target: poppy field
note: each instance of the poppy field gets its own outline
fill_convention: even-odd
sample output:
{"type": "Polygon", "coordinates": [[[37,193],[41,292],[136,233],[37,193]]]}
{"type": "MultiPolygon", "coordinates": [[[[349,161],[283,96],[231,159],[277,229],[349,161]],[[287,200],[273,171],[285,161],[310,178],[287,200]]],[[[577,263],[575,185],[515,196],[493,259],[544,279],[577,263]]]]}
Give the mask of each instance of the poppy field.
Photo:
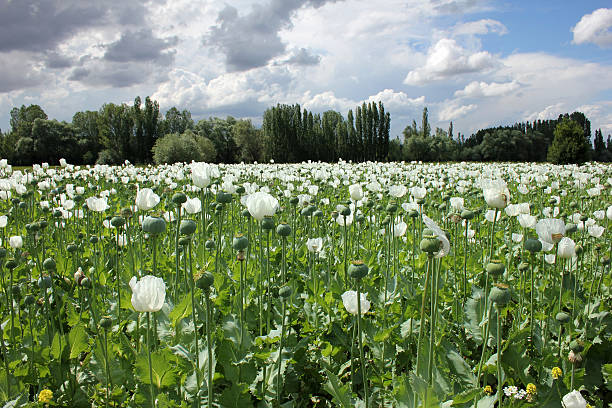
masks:
{"type": "Polygon", "coordinates": [[[0,359],[0,407],[397,407],[401,408],[436,407],[608,407],[612,400],[612,335],[609,221],[612,217],[612,173],[608,165],[558,166],[543,164],[326,163],[213,165],[198,163],[155,166],[74,166],[62,161],[59,167],[40,165],[18,170],[1,161],[0,166],[0,359]]]}

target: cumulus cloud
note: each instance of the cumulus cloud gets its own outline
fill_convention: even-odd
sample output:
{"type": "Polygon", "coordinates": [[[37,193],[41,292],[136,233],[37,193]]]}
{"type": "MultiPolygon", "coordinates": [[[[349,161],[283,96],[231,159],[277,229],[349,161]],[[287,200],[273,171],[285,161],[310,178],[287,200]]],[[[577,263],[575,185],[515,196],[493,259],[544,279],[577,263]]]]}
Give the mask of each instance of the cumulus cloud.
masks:
{"type": "Polygon", "coordinates": [[[294,65],[303,66],[316,65],[320,63],[321,57],[312,53],[308,50],[304,48],[300,48],[300,49],[293,52],[283,63],[291,64],[294,65]]]}
{"type": "Polygon", "coordinates": [[[367,101],[373,101],[375,102],[382,101],[387,110],[393,109],[400,110],[407,108],[405,107],[423,106],[425,102],[425,96],[421,96],[416,98],[411,98],[405,93],[401,91],[396,93],[393,89],[385,89],[369,97],[367,101]]]}
{"type": "Polygon", "coordinates": [[[454,101],[449,102],[444,102],[438,114],[438,120],[443,121],[448,121],[457,119],[476,109],[477,105],[473,104],[465,105],[461,105],[454,101]]]}
{"type": "Polygon", "coordinates": [[[517,90],[520,86],[517,81],[513,80],[512,82],[500,83],[493,82],[489,83],[476,81],[471,82],[463,89],[457,91],[453,94],[457,97],[469,97],[473,98],[480,97],[503,96],[517,90]]]}
{"type": "Polygon", "coordinates": [[[31,53],[22,51],[12,51],[8,53],[0,53],[0,85],[0,93],[13,91],[27,88],[31,88],[41,84],[47,79],[47,75],[41,70],[41,64],[37,62],[35,57],[31,53]]]}
{"type": "Polygon", "coordinates": [[[216,49],[224,55],[227,68],[231,71],[242,71],[266,65],[269,61],[285,52],[286,46],[278,35],[281,29],[290,27],[292,17],[296,11],[302,7],[320,7],[329,2],[333,2],[337,0],[271,0],[266,4],[254,4],[250,12],[245,15],[240,15],[235,7],[228,5],[219,12],[216,25],[211,28],[210,32],[204,39],[204,43],[216,49]]]}
{"type": "Polygon", "coordinates": [[[177,44],[178,37],[158,38],[154,36],[150,28],[144,28],[137,31],[129,31],[125,32],[121,35],[120,39],[106,46],[106,51],[104,55],[104,59],[117,62],[144,61],[155,61],[163,65],[168,65],[172,62],[175,51],[167,49],[177,44]]]}
{"type": "Polygon", "coordinates": [[[403,82],[408,85],[424,85],[431,82],[448,78],[462,74],[468,73],[485,71],[495,66],[496,62],[495,58],[487,51],[479,51],[473,52],[462,47],[453,39],[443,38],[438,41],[429,49],[425,65],[409,72],[403,82]]]}
{"type": "Polygon", "coordinates": [[[481,19],[481,20],[458,24],[453,30],[455,34],[460,35],[482,35],[490,33],[494,33],[500,35],[504,35],[508,33],[506,26],[500,22],[496,20],[490,19],[481,19]]]}
{"type": "Polygon", "coordinates": [[[603,48],[612,46],[612,33],[611,29],[612,25],[612,9],[606,8],[600,8],[589,14],[584,15],[576,25],[572,28],[573,36],[573,42],[576,44],[593,43],[603,48]]]}
{"type": "Polygon", "coordinates": [[[559,115],[563,113],[567,113],[567,109],[565,108],[565,104],[562,102],[560,102],[555,104],[546,106],[543,110],[531,113],[525,119],[529,121],[538,120],[557,119],[559,115]]]}

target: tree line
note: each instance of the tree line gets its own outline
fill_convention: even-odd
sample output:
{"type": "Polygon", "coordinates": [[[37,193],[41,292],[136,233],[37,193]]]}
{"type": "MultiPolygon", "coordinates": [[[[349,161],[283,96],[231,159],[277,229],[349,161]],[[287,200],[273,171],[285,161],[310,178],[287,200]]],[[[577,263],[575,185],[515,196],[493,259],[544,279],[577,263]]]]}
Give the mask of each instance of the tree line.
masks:
{"type": "Polygon", "coordinates": [[[172,107],[163,115],[157,101],[136,97],[133,104],[104,104],[98,111],[83,111],[75,113],[71,122],[51,120],[39,105],[14,107],[10,113],[10,130],[0,133],[0,156],[17,165],[47,162],[56,165],[61,157],[74,164],[117,164],[127,160],[133,163],[168,163],[192,160],[223,163],[266,161],[284,162],[321,161],[333,162],[341,159],[355,161],[550,161],[558,163],[581,162],[589,160],[612,161],[612,142],[609,134],[605,141],[601,129],[596,130],[592,145],[590,120],[581,111],[561,115],[556,119],[517,123],[513,125],[482,129],[467,137],[459,132],[455,137],[452,121],[447,129],[431,128],[426,107],[423,111],[420,127],[415,120],[403,130],[402,137],[390,138],[390,113],[386,111],[382,102],[365,102],[348,111],[345,118],[340,112],[329,110],[320,114],[303,109],[298,105],[279,104],[269,108],[263,114],[262,126],[258,128],[248,119],[212,117],[195,122],[189,111],[172,107]]]}

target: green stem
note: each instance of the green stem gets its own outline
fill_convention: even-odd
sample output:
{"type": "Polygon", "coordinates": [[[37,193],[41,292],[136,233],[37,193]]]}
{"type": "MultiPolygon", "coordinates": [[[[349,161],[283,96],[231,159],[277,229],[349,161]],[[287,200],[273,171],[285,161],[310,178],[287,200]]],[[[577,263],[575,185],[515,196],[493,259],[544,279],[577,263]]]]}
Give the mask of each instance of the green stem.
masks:
{"type": "Polygon", "coordinates": [[[368,397],[368,391],[366,369],[365,360],[364,356],[363,347],[362,337],[361,322],[361,299],[360,284],[360,280],[357,280],[357,305],[358,311],[357,315],[358,321],[357,320],[358,326],[357,325],[358,333],[358,337],[360,357],[360,362],[362,373],[362,378],[364,389],[364,396],[365,404],[366,408],[369,408],[368,397]]]}
{"type": "Polygon", "coordinates": [[[147,348],[148,354],[149,372],[150,388],[151,408],[155,408],[155,403],[154,386],[152,370],[151,352],[150,331],[150,325],[151,327],[150,318],[150,312],[147,312],[147,348]]]}

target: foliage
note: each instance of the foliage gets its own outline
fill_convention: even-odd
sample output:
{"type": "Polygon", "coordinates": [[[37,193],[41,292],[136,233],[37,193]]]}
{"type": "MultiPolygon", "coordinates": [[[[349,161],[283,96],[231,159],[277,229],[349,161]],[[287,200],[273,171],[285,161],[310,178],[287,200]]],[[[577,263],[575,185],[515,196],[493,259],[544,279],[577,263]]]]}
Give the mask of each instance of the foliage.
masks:
{"type": "Polygon", "coordinates": [[[589,159],[591,147],[589,141],[585,136],[584,131],[578,122],[571,119],[565,118],[558,123],[554,133],[554,138],[548,152],[548,160],[553,163],[558,164],[583,163],[589,159]]]}
{"type": "Polygon", "coordinates": [[[214,160],[216,153],[213,143],[207,138],[199,135],[190,130],[188,130],[181,134],[172,133],[168,134],[157,140],[153,148],[153,158],[157,164],[170,164],[178,162],[205,161],[210,161],[214,160]]]}

